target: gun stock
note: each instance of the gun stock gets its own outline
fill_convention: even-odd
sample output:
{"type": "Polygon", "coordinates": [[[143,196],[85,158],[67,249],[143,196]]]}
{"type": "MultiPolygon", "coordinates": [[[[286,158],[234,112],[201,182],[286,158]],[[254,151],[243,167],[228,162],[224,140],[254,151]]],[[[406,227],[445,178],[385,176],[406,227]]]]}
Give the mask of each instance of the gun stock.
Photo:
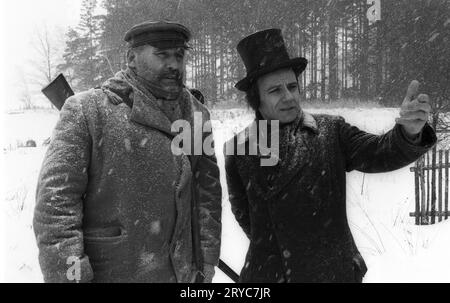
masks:
{"type": "Polygon", "coordinates": [[[59,74],[53,81],[41,90],[42,92],[51,102],[59,111],[64,104],[67,98],[75,94],[63,74],[59,74]]]}

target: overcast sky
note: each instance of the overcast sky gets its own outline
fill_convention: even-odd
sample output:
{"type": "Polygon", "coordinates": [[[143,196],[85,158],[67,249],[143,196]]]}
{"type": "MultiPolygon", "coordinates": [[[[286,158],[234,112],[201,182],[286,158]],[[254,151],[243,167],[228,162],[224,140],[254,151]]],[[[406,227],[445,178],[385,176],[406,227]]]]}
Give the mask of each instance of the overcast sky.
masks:
{"type": "Polygon", "coordinates": [[[59,27],[66,28],[77,24],[79,20],[81,0],[2,0],[0,6],[4,17],[2,17],[3,26],[6,31],[6,39],[11,43],[5,44],[9,52],[15,53],[19,60],[25,54],[32,35],[35,30],[46,25],[50,28],[59,27]]]}
{"type": "Polygon", "coordinates": [[[1,54],[2,62],[0,63],[1,73],[4,79],[0,79],[1,85],[6,85],[6,89],[1,91],[4,96],[11,96],[11,92],[12,86],[16,80],[19,69],[26,73],[29,71],[29,62],[32,57],[34,52],[31,42],[37,30],[47,27],[50,33],[56,29],[65,32],[69,26],[76,26],[79,21],[81,0],[0,0],[1,24],[1,54]]]}

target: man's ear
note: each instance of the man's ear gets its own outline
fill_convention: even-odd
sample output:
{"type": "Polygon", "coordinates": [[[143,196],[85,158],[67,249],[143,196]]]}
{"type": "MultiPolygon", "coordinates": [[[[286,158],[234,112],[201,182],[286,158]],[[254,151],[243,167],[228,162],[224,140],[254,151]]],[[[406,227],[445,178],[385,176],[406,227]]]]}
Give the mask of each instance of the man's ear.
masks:
{"type": "Polygon", "coordinates": [[[133,68],[135,68],[136,64],[136,52],[132,49],[128,49],[127,52],[127,63],[128,67],[133,68]]]}

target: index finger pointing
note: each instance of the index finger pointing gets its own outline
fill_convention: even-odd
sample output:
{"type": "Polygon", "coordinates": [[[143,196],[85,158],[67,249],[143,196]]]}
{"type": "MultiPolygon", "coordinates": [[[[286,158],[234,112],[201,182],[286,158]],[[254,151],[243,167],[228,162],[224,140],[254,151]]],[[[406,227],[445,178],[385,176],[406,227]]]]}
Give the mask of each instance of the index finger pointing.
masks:
{"type": "Polygon", "coordinates": [[[419,81],[415,80],[413,80],[409,85],[406,95],[405,99],[409,101],[413,100],[417,94],[418,93],[419,85],[420,85],[419,81]]]}

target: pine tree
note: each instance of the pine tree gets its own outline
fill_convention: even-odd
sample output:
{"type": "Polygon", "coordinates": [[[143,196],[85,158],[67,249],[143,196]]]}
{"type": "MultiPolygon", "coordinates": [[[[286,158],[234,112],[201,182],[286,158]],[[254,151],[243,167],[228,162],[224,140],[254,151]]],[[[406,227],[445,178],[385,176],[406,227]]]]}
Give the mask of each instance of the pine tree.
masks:
{"type": "Polygon", "coordinates": [[[67,35],[66,51],[64,55],[65,63],[59,67],[69,74],[72,84],[76,90],[85,90],[100,85],[110,74],[106,58],[99,51],[100,25],[100,18],[95,13],[97,6],[97,0],[84,0],[82,4],[81,21],[76,29],[70,29],[67,35]]]}
{"type": "Polygon", "coordinates": [[[179,22],[187,26],[193,33],[191,44],[193,48],[188,52],[186,77],[188,85],[200,89],[206,96],[208,101],[228,100],[237,94],[234,84],[245,76],[245,69],[236,49],[237,43],[244,37],[259,30],[274,27],[282,29],[290,55],[307,57],[309,64],[307,70],[301,75],[300,80],[303,97],[313,99],[326,97],[332,101],[339,97],[369,99],[382,98],[385,105],[399,103],[409,80],[418,77],[443,100],[440,95],[447,96],[446,87],[449,52],[449,2],[445,0],[385,0],[381,1],[382,15],[381,20],[369,26],[366,15],[368,7],[366,0],[230,0],[226,1],[212,0],[102,0],[105,15],[95,16],[96,1],[84,0],[83,5],[82,20],[79,27],[70,31],[67,36],[66,67],[79,87],[93,87],[102,79],[125,67],[126,43],[122,40],[125,33],[132,25],[148,20],[169,20],[179,22]]]}

